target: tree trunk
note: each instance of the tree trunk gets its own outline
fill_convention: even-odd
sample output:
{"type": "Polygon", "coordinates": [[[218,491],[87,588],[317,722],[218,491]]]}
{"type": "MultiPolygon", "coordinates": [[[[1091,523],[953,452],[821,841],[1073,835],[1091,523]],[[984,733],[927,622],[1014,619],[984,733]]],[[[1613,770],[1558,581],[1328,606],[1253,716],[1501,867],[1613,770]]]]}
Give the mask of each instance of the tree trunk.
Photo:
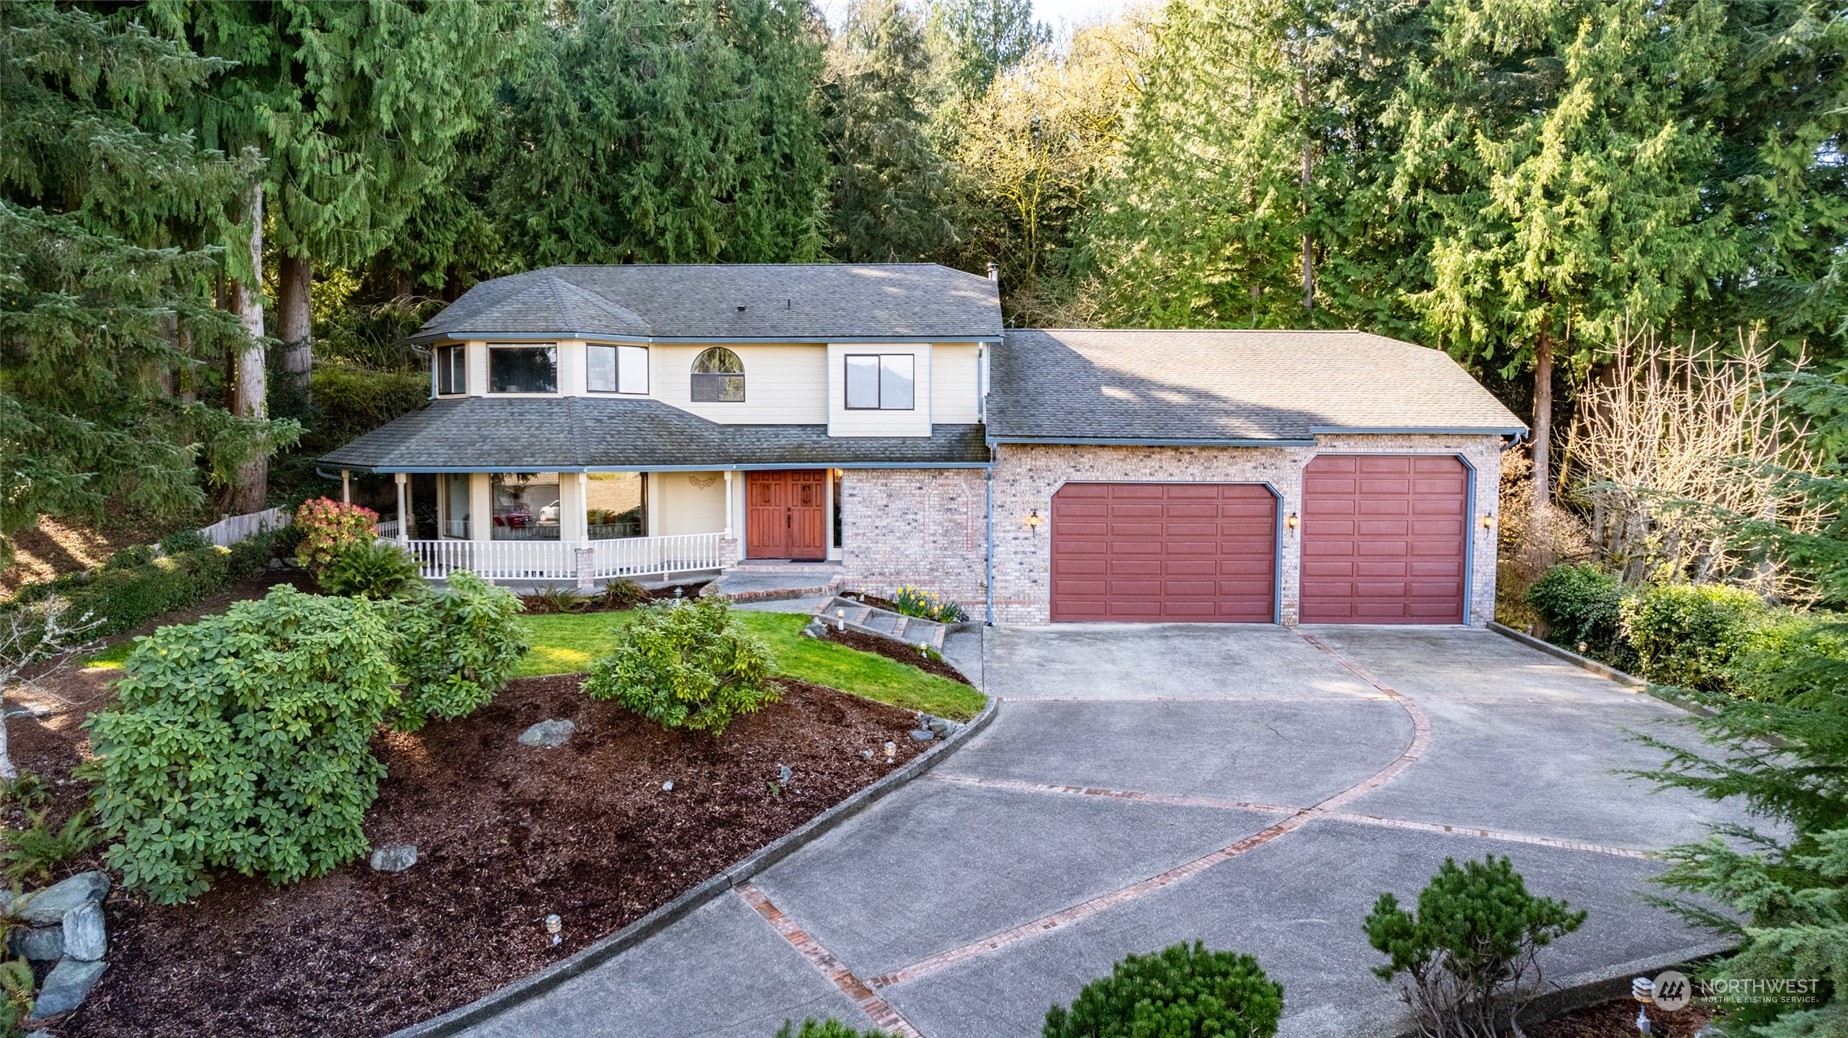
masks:
{"type": "Polygon", "coordinates": [[[309,396],[313,358],[312,354],[310,301],[312,270],[310,258],[284,254],[279,260],[277,309],[279,338],[283,344],[282,368],[304,400],[309,396]]]}
{"type": "MultiPolygon", "coordinates": [[[[239,417],[267,418],[267,377],[264,316],[260,282],[262,247],[262,185],[252,187],[250,202],[251,235],[249,245],[253,285],[238,278],[229,278],[229,309],[237,316],[251,342],[232,359],[231,411],[239,417]]],[[[260,454],[241,465],[228,505],[236,515],[260,510],[267,496],[267,455],[260,454]]]]}
{"type": "Polygon", "coordinates": [[[1535,345],[1532,447],[1532,511],[1536,520],[1544,521],[1551,502],[1550,441],[1552,404],[1553,346],[1550,329],[1542,327],[1535,345]]]}
{"type": "MultiPolygon", "coordinates": [[[[1301,164],[1300,183],[1303,230],[1301,238],[1301,265],[1304,309],[1307,314],[1314,314],[1314,262],[1309,224],[1310,210],[1310,188],[1312,176],[1312,159],[1311,142],[1305,113],[1301,145],[1301,164]]],[[[1304,114],[1308,109],[1308,89],[1306,68],[1303,76],[1298,79],[1298,101],[1304,114]]]]}

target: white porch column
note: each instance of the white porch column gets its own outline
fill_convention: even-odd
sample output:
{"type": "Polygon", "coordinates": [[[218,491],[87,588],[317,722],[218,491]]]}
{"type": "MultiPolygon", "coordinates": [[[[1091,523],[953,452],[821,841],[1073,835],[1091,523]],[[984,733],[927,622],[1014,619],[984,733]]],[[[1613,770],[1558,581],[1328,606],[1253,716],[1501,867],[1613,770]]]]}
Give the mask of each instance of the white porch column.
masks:
{"type": "Polygon", "coordinates": [[[408,540],[408,519],[407,496],[408,474],[403,472],[397,472],[395,476],[397,503],[398,539],[401,543],[408,540]]]}
{"type": "Polygon", "coordinates": [[[341,469],[342,499],[343,504],[351,505],[351,491],[350,474],[349,470],[341,469]]]}
{"type": "Polygon", "coordinates": [[[724,472],[725,491],[726,495],[725,506],[725,519],[724,538],[729,539],[733,536],[734,508],[734,470],[727,468],[724,472]]]}

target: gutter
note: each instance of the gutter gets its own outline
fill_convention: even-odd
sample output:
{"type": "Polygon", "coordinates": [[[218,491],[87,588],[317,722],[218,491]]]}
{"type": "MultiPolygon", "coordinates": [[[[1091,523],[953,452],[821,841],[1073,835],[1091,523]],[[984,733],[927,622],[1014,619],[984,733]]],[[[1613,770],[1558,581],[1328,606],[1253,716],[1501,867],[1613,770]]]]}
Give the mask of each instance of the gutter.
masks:
{"type": "Polygon", "coordinates": [[[803,460],[744,464],[717,461],[703,464],[668,465],[504,465],[486,461],[465,466],[401,466],[330,462],[321,463],[338,465],[350,471],[377,474],[459,474],[485,472],[516,474],[557,473],[564,474],[610,472],[703,472],[730,469],[738,471],[768,471],[833,468],[849,470],[920,469],[986,469],[993,462],[921,462],[891,461],[850,463],[803,460]]]}
{"type": "Polygon", "coordinates": [[[1154,438],[1070,437],[1003,437],[989,436],[987,441],[991,447],[998,444],[1106,446],[1187,446],[1210,447],[1304,447],[1317,445],[1313,439],[1194,439],[1163,437],[1154,438]]]}
{"type": "Polygon", "coordinates": [[[447,342],[527,343],[578,340],[594,342],[642,345],[755,344],[795,344],[814,345],[872,343],[986,342],[1000,337],[998,332],[923,333],[907,335],[767,336],[655,336],[575,330],[551,330],[536,329],[522,332],[472,332],[463,330],[414,333],[405,340],[413,345],[447,342]]]}
{"type": "Polygon", "coordinates": [[[985,521],[986,525],[985,538],[985,626],[994,627],[994,464],[994,456],[991,447],[991,461],[986,472],[985,487],[986,500],[985,505],[985,521]]]}

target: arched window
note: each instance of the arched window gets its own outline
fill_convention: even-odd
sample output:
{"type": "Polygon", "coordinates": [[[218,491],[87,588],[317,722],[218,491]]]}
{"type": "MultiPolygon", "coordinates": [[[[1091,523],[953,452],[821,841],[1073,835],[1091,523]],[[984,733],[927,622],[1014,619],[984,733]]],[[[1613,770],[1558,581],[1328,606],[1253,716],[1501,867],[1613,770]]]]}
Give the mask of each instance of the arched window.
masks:
{"type": "Polygon", "coordinates": [[[733,351],[722,347],[713,347],[705,350],[698,356],[692,368],[691,383],[691,401],[696,402],[741,402],[745,400],[745,377],[742,362],[733,351]]]}

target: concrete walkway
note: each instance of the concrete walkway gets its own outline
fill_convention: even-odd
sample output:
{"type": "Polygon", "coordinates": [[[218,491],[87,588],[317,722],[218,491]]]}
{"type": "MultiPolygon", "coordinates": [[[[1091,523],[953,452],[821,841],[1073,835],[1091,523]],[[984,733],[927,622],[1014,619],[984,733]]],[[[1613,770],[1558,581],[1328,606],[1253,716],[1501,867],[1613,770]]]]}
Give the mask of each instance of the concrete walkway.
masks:
{"type": "Polygon", "coordinates": [[[1624,736],[1627,728],[1672,734],[1676,709],[1491,633],[1457,629],[1090,626],[989,630],[980,658],[988,692],[1004,699],[994,724],[932,772],[648,941],[469,1032],[472,1036],[771,1036],[784,1019],[818,1015],[930,1038],[1025,1038],[1038,1034],[1048,1005],[1068,1000],[1123,955],[1186,940],[1253,953],[1287,991],[1283,1038],[1392,1034],[1400,1012],[1392,993],[1367,971],[1380,959],[1365,943],[1360,923],[1382,890],[1410,901],[1446,857],[1511,856],[1533,890],[1590,910],[1589,922],[1542,959],[1552,980],[1654,968],[1710,940],[1640,900],[1658,866],[1646,852],[1701,835],[1706,824],[1735,818],[1723,807],[1611,774],[1656,759],[1624,736]]]}

